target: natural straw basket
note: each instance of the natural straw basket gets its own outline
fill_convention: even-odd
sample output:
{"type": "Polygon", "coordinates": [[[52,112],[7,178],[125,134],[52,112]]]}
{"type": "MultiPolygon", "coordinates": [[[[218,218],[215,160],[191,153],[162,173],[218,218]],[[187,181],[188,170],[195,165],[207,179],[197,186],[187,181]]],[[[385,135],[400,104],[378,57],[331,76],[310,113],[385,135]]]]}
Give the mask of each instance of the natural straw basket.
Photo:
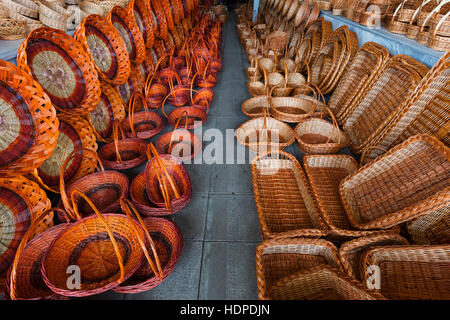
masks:
{"type": "Polygon", "coordinates": [[[450,253],[450,245],[430,246],[419,246],[390,246],[373,248],[365,252],[361,257],[362,273],[361,277],[364,284],[370,282],[371,275],[364,271],[371,266],[379,267],[381,283],[380,284],[380,292],[389,299],[414,300],[424,300],[431,299],[446,300],[450,299],[448,288],[450,253]]]}
{"type": "Polygon", "coordinates": [[[296,237],[298,236],[319,237],[327,234],[327,229],[319,215],[311,193],[310,186],[300,165],[292,155],[282,151],[278,151],[260,155],[252,160],[252,181],[255,200],[263,239],[296,237]]]}
{"type": "Polygon", "coordinates": [[[137,25],[134,15],[133,7],[129,6],[128,5],[125,9],[118,6],[114,6],[111,11],[107,14],[106,18],[113,26],[117,31],[122,38],[131,61],[137,64],[142,63],[146,57],[146,49],[143,37],[142,36],[137,25]]]}
{"type": "Polygon", "coordinates": [[[397,113],[401,111],[399,108],[405,92],[414,88],[416,85],[429,70],[426,66],[408,56],[402,55],[397,55],[390,59],[384,66],[366,89],[364,94],[360,95],[354,103],[356,107],[351,107],[352,111],[349,114],[343,126],[344,130],[351,141],[353,149],[356,153],[361,153],[363,148],[369,143],[373,133],[381,129],[380,126],[385,126],[397,113]],[[384,89],[389,87],[389,90],[384,89]]]}
{"type": "Polygon", "coordinates": [[[95,166],[94,160],[90,154],[84,154],[80,149],[88,149],[96,151],[97,149],[96,139],[92,129],[87,121],[80,117],[58,114],[59,124],[59,134],[56,147],[51,155],[37,170],[34,176],[45,188],[55,193],[59,192],[58,186],[60,182],[60,169],[69,154],[73,151],[77,151],[77,155],[71,163],[64,176],[67,184],[95,171],[95,166]]]}
{"type": "MultiPolygon", "coordinates": [[[[93,211],[90,205],[83,200],[86,197],[73,196],[75,190],[80,191],[86,195],[99,211],[104,212],[120,212],[120,198],[128,198],[129,180],[125,174],[111,170],[105,171],[103,165],[95,152],[88,149],[82,151],[87,152],[97,160],[101,171],[92,173],[75,181],[66,187],[64,181],[61,181],[60,187],[61,199],[61,203],[60,207],[63,207],[72,220],[76,216],[71,203],[75,203],[79,209],[77,213],[83,217],[91,215],[93,211]]],[[[72,152],[61,167],[61,175],[63,174],[68,163],[76,153],[72,152]]]]}
{"type": "Polygon", "coordinates": [[[107,169],[120,170],[130,169],[138,166],[146,161],[146,150],[147,144],[144,140],[137,138],[127,138],[120,126],[120,121],[115,119],[113,126],[113,142],[103,145],[99,151],[98,155],[102,163],[107,169]],[[120,127],[121,139],[119,141],[119,129],[120,127]]]}
{"type": "Polygon", "coordinates": [[[122,293],[136,293],[150,290],[158,285],[168,277],[174,269],[180,257],[183,246],[183,240],[181,231],[175,223],[163,218],[153,217],[148,217],[142,220],[130,200],[124,199],[124,202],[132,208],[141,225],[145,228],[148,235],[152,240],[153,244],[152,248],[154,256],[158,256],[159,268],[161,277],[157,277],[152,267],[148,262],[144,261],[141,266],[132,277],[113,290],[122,293]]]}
{"type": "Polygon", "coordinates": [[[339,126],[331,110],[327,106],[326,108],[332,120],[332,123],[324,119],[312,117],[302,119],[294,129],[298,147],[301,151],[307,154],[331,154],[336,153],[341,149],[349,145],[350,141],[344,132],[339,129],[339,126]]]}
{"type": "Polygon", "coordinates": [[[93,209],[96,214],[82,219],[79,215],[76,203],[73,204],[73,210],[76,215],[76,222],[71,224],[55,238],[46,251],[42,260],[42,274],[44,281],[49,288],[56,293],[66,296],[81,297],[101,293],[114,288],[126,280],[140,268],[144,252],[148,253],[143,239],[147,239],[143,227],[133,219],[121,214],[106,214],[102,215],[85,195],[78,191],[73,194],[84,198],[93,209]],[[80,287],[71,289],[67,288],[68,275],[67,270],[70,265],[78,265],[82,275],[80,287]],[[105,261],[109,262],[106,268],[105,261]]]}
{"type": "Polygon", "coordinates": [[[362,45],[343,77],[330,97],[329,104],[330,109],[335,113],[338,123],[341,125],[346,118],[345,115],[349,113],[354,101],[362,94],[373,79],[389,58],[389,53],[386,48],[373,42],[367,42],[362,45]]]}
{"type": "Polygon", "coordinates": [[[312,193],[317,204],[318,209],[321,216],[330,230],[328,236],[329,238],[341,240],[379,233],[381,231],[359,230],[355,229],[351,224],[346,214],[339,195],[339,184],[345,177],[355,172],[358,168],[357,162],[351,157],[347,155],[308,155],[303,158],[303,162],[304,168],[312,189],[312,193]]]}
{"type": "Polygon", "coordinates": [[[173,131],[162,134],[156,142],[156,148],[159,153],[164,154],[169,154],[177,158],[182,161],[193,159],[202,149],[202,143],[201,139],[191,132],[187,130],[188,122],[187,118],[188,116],[187,112],[184,112],[179,118],[175,126],[173,131]],[[178,129],[178,126],[184,115],[185,119],[184,121],[185,127],[184,129],[178,129]]]}
{"type": "Polygon", "coordinates": [[[263,117],[264,115],[264,109],[269,110],[270,112],[270,107],[269,98],[266,96],[256,96],[258,97],[253,97],[244,101],[241,106],[242,112],[247,116],[250,118],[254,118],[263,117]]]}
{"type": "Polygon", "coordinates": [[[348,217],[352,225],[361,229],[387,228],[439,210],[449,205],[450,181],[450,149],[430,135],[417,135],[405,141],[374,161],[361,168],[356,172],[346,178],[341,182],[340,189],[341,198],[348,217]]]}
{"type": "Polygon", "coordinates": [[[100,98],[100,87],[96,70],[87,53],[80,44],[64,32],[54,29],[43,27],[35,30],[29,34],[27,38],[23,41],[18,50],[17,60],[17,64],[19,68],[31,74],[40,83],[52,102],[59,111],[69,113],[72,115],[83,115],[92,112],[96,107],[100,98]]]}
{"type": "Polygon", "coordinates": [[[0,153],[0,172],[1,176],[9,176],[14,177],[27,174],[43,164],[45,160],[50,157],[52,152],[56,146],[58,135],[58,127],[59,123],[56,116],[56,112],[49,99],[39,84],[32,79],[30,75],[24,72],[8,62],[0,60],[0,96],[2,99],[2,122],[8,124],[6,128],[3,124],[0,128],[0,132],[14,131],[20,134],[12,141],[8,138],[2,141],[2,150],[0,153]]]}
{"type": "Polygon", "coordinates": [[[84,0],[80,3],[79,4],[79,8],[85,12],[89,15],[95,14],[96,15],[104,16],[106,12],[104,11],[102,7],[95,3],[90,1],[84,0]]]}
{"type": "Polygon", "coordinates": [[[448,213],[448,206],[441,209],[408,222],[404,225],[408,237],[413,244],[432,245],[450,243],[450,216],[448,213]]]}
{"type": "MultiPolygon", "coordinates": [[[[16,252],[14,260],[9,269],[6,280],[7,295],[13,300],[50,300],[58,298],[45,284],[42,279],[41,272],[41,261],[43,256],[49,245],[57,236],[61,232],[69,225],[67,223],[53,226],[33,237],[32,234],[40,223],[45,219],[45,214],[34,221],[23,238],[16,252]]],[[[53,210],[61,210],[59,209],[49,209],[53,214],[53,210]]]]}
{"type": "Polygon", "coordinates": [[[368,292],[360,282],[350,278],[343,272],[335,268],[323,265],[304,270],[283,278],[273,284],[265,298],[271,300],[384,300],[385,298],[380,294],[376,292],[368,292]]]}
{"type": "Polygon", "coordinates": [[[192,183],[180,160],[170,155],[164,154],[160,156],[152,142],[148,146],[148,160],[145,170],[146,189],[149,200],[159,207],[164,207],[169,212],[177,212],[187,205],[192,196],[192,183]]]}
{"type": "Polygon", "coordinates": [[[264,153],[273,150],[281,150],[293,143],[295,139],[293,130],[289,125],[281,121],[267,115],[269,110],[263,109],[263,117],[254,118],[242,124],[236,131],[236,138],[239,143],[247,147],[253,152],[264,153]]]}
{"type": "Polygon", "coordinates": [[[258,299],[267,299],[272,286],[278,281],[283,278],[294,274],[300,271],[324,265],[329,265],[344,272],[337,249],[331,242],[321,239],[296,238],[286,239],[278,238],[264,241],[257,246],[256,253],[256,268],[258,291],[258,299]]]}
{"type": "Polygon", "coordinates": [[[130,59],[123,40],[117,31],[107,19],[99,15],[90,15],[74,30],[74,38],[81,43],[96,67],[99,75],[102,79],[114,85],[120,85],[125,83],[128,79],[130,75],[130,59]]]}
{"type": "Polygon", "coordinates": [[[435,50],[448,52],[450,49],[450,28],[449,24],[450,11],[448,11],[435,26],[432,30],[433,30],[430,35],[428,46],[435,50]],[[444,33],[446,35],[440,35],[444,33]]]}
{"type": "Polygon", "coordinates": [[[361,275],[364,270],[361,270],[360,259],[363,253],[370,248],[383,246],[400,245],[407,245],[409,244],[407,240],[398,234],[387,232],[380,232],[370,235],[366,235],[344,243],[340,246],[339,252],[345,271],[352,277],[360,281],[361,281],[361,275]]]}
{"type": "Polygon", "coordinates": [[[10,12],[12,11],[25,16],[32,18],[38,18],[39,14],[39,5],[34,2],[30,0],[2,0],[2,3],[8,8],[10,12]]]}
{"type": "Polygon", "coordinates": [[[164,127],[164,122],[161,116],[155,112],[149,111],[144,96],[139,92],[135,91],[131,96],[129,103],[128,112],[129,116],[122,121],[122,127],[124,131],[126,136],[131,138],[136,137],[142,139],[148,139],[152,137],[162,131],[164,127]],[[142,104],[145,111],[136,112],[136,110],[142,109],[142,104]],[[139,107],[137,109],[138,103],[137,105],[139,99],[140,103],[139,107]]]}
{"type": "Polygon", "coordinates": [[[113,121],[116,120],[123,120],[125,117],[125,110],[123,102],[117,89],[106,82],[100,81],[101,94],[100,101],[94,111],[89,114],[88,119],[98,140],[104,142],[108,142],[112,141],[113,121]]]}
{"type": "Polygon", "coordinates": [[[53,225],[53,212],[47,212],[51,205],[50,201],[47,197],[45,192],[35,183],[21,176],[12,178],[0,178],[0,198],[2,205],[2,209],[1,218],[3,222],[0,226],[0,242],[4,244],[0,257],[0,274],[5,273],[14,259],[15,253],[19,246],[21,240],[29,228],[31,223],[43,216],[30,236],[34,236],[44,231],[53,225]]]}
{"type": "Polygon", "coordinates": [[[16,20],[8,18],[0,18],[0,39],[3,40],[15,40],[22,39],[26,37],[28,33],[26,28],[27,24],[25,21],[16,20]]]}

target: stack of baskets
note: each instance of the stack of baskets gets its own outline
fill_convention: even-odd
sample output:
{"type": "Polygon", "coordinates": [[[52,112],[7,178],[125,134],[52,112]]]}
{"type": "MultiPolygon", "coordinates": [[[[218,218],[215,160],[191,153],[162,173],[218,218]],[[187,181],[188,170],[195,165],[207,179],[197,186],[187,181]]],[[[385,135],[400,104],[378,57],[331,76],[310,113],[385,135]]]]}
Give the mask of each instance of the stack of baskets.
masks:
{"type": "MultiPolygon", "coordinates": [[[[391,57],[385,47],[372,42],[364,43],[358,50],[358,39],[344,26],[332,32],[330,23],[320,18],[306,28],[304,13],[314,14],[308,1],[301,2],[272,0],[267,2],[257,24],[251,24],[249,16],[242,13],[237,28],[251,64],[247,71],[251,98],[243,102],[242,110],[250,119],[236,130],[237,141],[257,153],[251,164],[253,189],[263,242],[258,245],[256,256],[258,299],[449,299],[448,284],[450,257],[449,201],[450,197],[449,100],[449,52],[445,54],[431,70],[412,58],[402,55],[391,57]],[[269,32],[279,29],[288,35],[282,55],[262,44],[254,27],[262,24],[270,27],[269,32]],[[292,154],[286,153],[294,135],[303,154],[303,167],[292,154]],[[361,154],[361,167],[352,156],[336,153],[345,145],[361,154]],[[304,76],[302,84],[296,87],[288,80],[291,70],[304,76]],[[299,25],[290,15],[284,16],[290,7],[299,12],[299,25]],[[327,105],[322,93],[332,94],[327,105]],[[292,133],[291,123],[297,125],[292,133]]],[[[369,1],[354,2],[352,14],[363,23],[371,16],[369,1]]],[[[395,14],[387,3],[374,2],[385,6],[380,17],[395,14]]],[[[416,4],[410,8],[404,4],[403,16],[408,8],[413,13],[421,12],[416,4]]],[[[336,9],[344,8],[343,4],[336,2],[336,9]]]]}
{"type": "Polygon", "coordinates": [[[212,90],[222,66],[220,50],[222,22],[212,14],[214,9],[207,7],[200,8],[198,0],[169,1],[116,1],[76,2],[81,9],[95,13],[82,18],[72,37],[62,31],[67,9],[59,2],[41,1],[37,8],[41,19],[60,17],[61,28],[40,28],[32,31],[22,43],[17,56],[17,67],[0,60],[0,101],[2,105],[0,131],[4,131],[0,171],[0,204],[2,209],[0,231],[1,243],[9,244],[0,253],[0,288],[10,299],[56,299],[94,295],[111,289],[123,293],[135,293],[149,290],[160,284],[174,269],[183,248],[182,234],[176,224],[164,218],[183,209],[192,198],[192,184],[182,162],[193,157],[201,146],[200,140],[188,130],[205,121],[213,96],[212,90]],[[158,148],[146,140],[160,133],[166,123],[157,112],[167,102],[173,105],[171,113],[161,110],[176,130],[158,138],[158,148]],[[80,286],[66,287],[71,265],[78,265],[83,275],[80,286]],[[140,166],[140,171],[132,181],[122,171],[140,166]],[[57,208],[52,208],[45,190],[60,198],[57,208]],[[196,139],[188,140],[185,133],[196,139]]]}

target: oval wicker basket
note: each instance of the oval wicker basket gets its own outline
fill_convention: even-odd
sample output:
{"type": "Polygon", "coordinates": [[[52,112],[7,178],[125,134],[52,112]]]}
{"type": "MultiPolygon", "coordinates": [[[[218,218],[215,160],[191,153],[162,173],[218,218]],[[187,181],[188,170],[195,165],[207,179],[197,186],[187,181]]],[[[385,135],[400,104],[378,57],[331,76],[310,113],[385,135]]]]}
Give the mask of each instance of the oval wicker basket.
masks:
{"type": "Polygon", "coordinates": [[[49,158],[57,143],[59,122],[56,116],[56,112],[49,99],[39,84],[28,74],[8,62],[0,60],[0,94],[2,109],[0,114],[2,121],[0,132],[16,132],[17,136],[2,135],[0,142],[2,149],[0,153],[0,175],[14,177],[27,174],[39,167],[45,160],[49,158]]]}
{"type": "Polygon", "coordinates": [[[75,115],[84,115],[93,111],[96,107],[100,98],[100,87],[98,79],[98,75],[87,53],[80,44],[64,32],[46,27],[37,29],[30,33],[27,38],[23,41],[19,48],[17,58],[17,65],[23,70],[31,74],[42,86],[56,108],[62,112],[66,112],[75,115]]]}
{"type": "Polygon", "coordinates": [[[120,85],[125,83],[128,79],[130,75],[130,59],[124,42],[119,34],[110,22],[110,21],[103,17],[98,15],[90,15],[74,30],[74,38],[81,43],[93,62],[97,70],[100,77],[104,80],[114,85],[120,85]]]}
{"type": "Polygon", "coordinates": [[[105,19],[109,20],[114,27],[122,38],[126,48],[129,55],[129,59],[133,62],[139,64],[143,62],[146,57],[146,49],[144,41],[135,19],[133,8],[131,6],[127,6],[125,9],[118,6],[114,6],[105,19]]]}

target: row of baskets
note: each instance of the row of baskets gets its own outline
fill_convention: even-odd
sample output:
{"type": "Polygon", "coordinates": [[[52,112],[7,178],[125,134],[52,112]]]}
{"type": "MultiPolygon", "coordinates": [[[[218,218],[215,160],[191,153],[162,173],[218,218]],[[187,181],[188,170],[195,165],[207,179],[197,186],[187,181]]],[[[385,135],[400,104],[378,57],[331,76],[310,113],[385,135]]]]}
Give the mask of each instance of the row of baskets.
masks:
{"type": "Polygon", "coordinates": [[[2,127],[5,145],[1,155],[1,201],[4,208],[2,216],[2,240],[7,248],[0,253],[0,275],[6,286],[5,295],[12,299],[50,299],[97,294],[111,289],[123,293],[134,293],[148,290],[158,285],[170,274],[179,258],[183,244],[182,235],[176,224],[163,217],[184,209],[192,196],[192,184],[181,160],[193,157],[201,148],[201,140],[188,130],[204,122],[213,98],[212,90],[221,68],[220,44],[221,40],[221,23],[210,8],[199,8],[198,3],[187,1],[185,7],[170,6],[164,10],[157,3],[131,1],[126,8],[114,7],[106,17],[91,15],[83,19],[73,38],[58,29],[44,28],[35,29],[21,45],[18,55],[18,68],[2,60],[0,65],[1,97],[11,111],[2,113],[2,127]],[[161,108],[174,130],[160,136],[154,145],[145,141],[161,132],[165,122],[156,110],[161,108]],[[135,168],[144,163],[146,168],[131,181],[121,170],[135,168]],[[52,208],[44,189],[61,195],[57,208],[52,208]],[[79,271],[79,285],[69,286],[68,276],[79,271]],[[156,25],[151,16],[152,5],[160,10],[156,25]],[[176,107],[168,116],[164,110],[165,103],[176,107]],[[60,223],[53,226],[54,213],[60,223]],[[120,33],[121,26],[132,32],[120,33]],[[141,80],[134,79],[141,72],[141,80]]]}
{"type": "MultiPolygon", "coordinates": [[[[314,103],[302,108],[274,99],[295,99],[295,97],[272,97],[273,92],[250,98],[242,104],[242,111],[251,118],[236,131],[238,141],[259,153],[252,162],[252,183],[263,241],[258,247],[256,257],[259,299],[449,299],[450,245],[450,175],[450,152],[448,140],[449,98],[448,91],[449,53],[445,54],[431,70],[407,56],[391,57],[385,48],[373,42],[367,43],[352,53],[347,41],[336,41],[338,32],[331,30],[331,25],[320,17],[308,28],[302,22],[294,32],[289,32],[289,26],[283,28],[288,37],[283,59],[287,61],[295,32],[300,33],[297,39],[309,34],[307,44],[316,43],[307,54],[290,58],[306,69],[318,66],[319,77],[315,79],[307,72],[305,85],[297,87],[307,92],[314,103]],[[354,151],[358,150],[358,137],[379,136],[379,132],[390,132],[385,147],[368,143],[362,155],[362,167],[349,155],[334,155],[339,149],[330,149],[330,139],[340,130],[338,124],[343,125],[343,133],[349,140],[354,151]],[[293,142],[296,137],[300,150],[311,155],[303,157],[303,168],[294,156],[281,150],[293,142]],[[328,122],[328,131],[322,127],[315,132],[311,127],[302,132],[300,128],[317,120],[328,122]],[[317,97],[327,89],[331,95],[328,106],[317,97]],[[305,148],[305,135],[316,142],[311,144],[317,149],[305,148]],[[328,110],[335,126],[324,119],[323,109],[328,110]],[[287,118],[280,117],[283,107],[292,114],[287,118]],[[340,65],[347,55],[353,56],[345,63],[340,65]],[[288,123],[298,123],[293,131],[288,123]],[[277,140],[270,139],[277,134],[277,140]]],[[[251,65],[247,71],[264,73],[265,60],[259,66],[251,65]]],[[[265,22],[260,20],[256,25],[247,24],[250,30],[265,22]]],[[[277,52],[269,53],[257,59],[266,59],[277,52]]],[[[266,40],[265,52],[272,49],[266,40]]],[[[302,44],[294,41],[297,52],[302,44]]],[[[238,23],[238,32],[243,39],[238,23]]],[[[241,24],[245,19],[241,13],[241,24]]]]}

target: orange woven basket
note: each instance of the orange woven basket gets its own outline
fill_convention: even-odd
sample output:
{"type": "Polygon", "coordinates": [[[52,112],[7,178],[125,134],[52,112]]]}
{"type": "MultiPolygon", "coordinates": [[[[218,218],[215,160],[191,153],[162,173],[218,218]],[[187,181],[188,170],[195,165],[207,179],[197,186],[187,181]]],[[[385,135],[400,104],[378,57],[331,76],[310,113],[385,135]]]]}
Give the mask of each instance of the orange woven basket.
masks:
{"type": "Polygon", "coordinates": [[[62,164],[70,153],[74,150],[78,152],[65,174],[65,181],[67,184],[95,171],[95,164],[91,156],[84,156],[80,149],[88,149],[96,151],[97,147],[96,139],[92,129],[88,121],[80,117],[64,115],[58,115],[59,121],[59,133],[57,145],[52,154],[34,173],[34,178],[47,189],[56,193],[60,193],[58,188],[60,181],[60,169],[62,164]]]}
{"type": "Polygon", "coordinates": [[[155,29],[156,27],[153,21],[153,17],[149,11],[150,9],[151,11],[149,1],[141,0],[131,0],[129,3],[130,7],[133,2],[134,10],[134,14],[136,21],[136,23],[142,35],[145,42],[146,47],[149,48],[153,47],[154,42],[155,38],[155,29]]]}
{"type": "Polygon", "coordinates": [[[163,9],[159,0],[152,0],[150,1],[149,2],[150,6],[150,10],[149,11],[152,16],[155,26],[158,31],[156,34],[157,38],[165,40],[168,36],[168,25],[163,9]]]}
{"type": "Polygon", "coordinates": [[[35,80],[40,83],[46,93],[59,111],[69,113],[73,115],[83,115],[92,112],[97,105],[100,97],[100,88],[98,79],[98,75],[90,59],[88,54],[78,42],[64,32],[56,29],[44,27],[32,31],[19,47],[17,58],[17,64],[19,68],[32,75],[35,80]]]}
{"type": "Polygon", "coordinates": [[[344,272],[337,248],[331,242],[321,239],[295,238],[288,239],[278,238],[261,242],[257,247],[256,252],[256,269],[258,292],[258,299],[267,299],[272,286],[278,281],[283,278],[294,274],[300,271],[323,265],[328,265],[338,269],[344,272]]]}
{"type": "MultiPolygon", "coordinates": [[[[64,207],[69,217],[73,220],[79,215],[85,217],[95,213],[90,204],[83,200],[86,197],[75,196],[72,194],[79,192],[84,193],[100,212],[112,213],[121,211],[120,199],[128,197],[129,181],[126,175],[117,171],[110,170],[105,171],[103,166],[96,152],[85,148],[83,151],[93,157],[99,165],[99,172],[95,172],[76,180],[66,187],[63,179],[60,179],[60,186],[61,200],[60,207],[64,207]],[[73,204],[76,204],[78,211],[74,212],[73,204]]],[[[76,152],[71,152],[61,167],[61,176],[63,176],[66,168],[70,160],[76,156],[76,152]]]]}
{"type": "Polygon", "coordinates": [[[3,246],[0,256],[0,274],[4,274],[8,269],[13,261],[21,240],[29,228],[31,223],[36,220],[45,215],[36,226],[31,235],[34,236],[44,231],[53,225],[53,212],[47,212],[51,205],[50,201],[47,197],[45,192],[35,183],[23,177],[18,176],[13,178],[0,178],[0,202],[2,205],[2,224],[0,224],[0,240],[3,246]]]}
{"type": "Polygon", "coordinates": [[[133,64],[132,67],[132,72],[129,77],[128,81],[123,84],[118,86],[118,90],[124,104],[128,105],[131,97],[133,93],[141,93],[144,91],[145,85],[144,79],[139,67],[133,64]]]}
{"type": "Polygon", "coordinates": [[[95,65],[99,75],[102,79],[114,85],[120,85],[126,82],[130,75],[130,59],[124,41],[117,31],[113,26],[108,19],[98,15],[90,15],[74,30],[74,38],[80,42],[89,54],[91,59],[95,65]]]}
{"type": "Polygon", "coordinates": [[[251,164],[252,172],[252,181],[255,200],[263,239],[299,237],[318,237],[326,235],[328,230],[318,212],[306,177],[299,163],[292,155],[282,151],[275,151],[266,154],[262,154],[253,159],[251,164]]]}
{"type": "Polygon", "coordinates": [[[114,6],[105,18],[110,21],[114,28],[116,29],[123,40],[131,61],[138,64],[143,62],[146,56],[146,49],[143,37],[139,29],[134,16],[134,12],[132,4],[129,3],[125,8],[118,6],[114,6]]]}
{"type": "Polygon", "coordinates": [[[163,0],[159,0],[160,5],[166,18],[167,26],[169,31],[172,32],[175,30],[174,15],[173,17],[172,5],[170,2],[174,0],[171,0],[163,0]]]}
{"type": "MultiPolygon", "coordinates": [[[[41,261],[44,253],[47,249],[49,244],[55,239],[57,235],[65,229],[68,225],[67,223],[50,227],[44,231],[33,237],[33,234],[41,223],[47,218],[45,213],[32,222],[30,227],[22,239],[16,252],[14,260],[9,269],[6,280],[7,297],[13,300],[38,300],[42,299],[47,300],[60,299],[61,297],[54,294],[45,284],[42,279],[41,272],[41,261]]],[[[53,217],[53,211],[60,210],[51,208],[47,210],[53,217]]]]}
{"type": "Polygon", "coordinates": [[[0,155],[0,176],[12,176],[24,175],[34,170],[38,167],[49,157],[56,146],[58,134],[58,127],[59,123],[56,116],[56,112],[49,99],[38,82],[34,81],[29,75],[8,62],[0,60],[0,96],[2,100],[2,125],[0,125],[0,133],[4,133],[13,130],[18,133],[18,137],[12,139],[7,137],[2,143],[0,155]]]}
{"type": "Polygon", "coordinates": [[[93,129],[93,131],[98,141],[107,142],[112,141],[113,121],[116,119],[122,121],[125,117],[125,110],[123,102],[117,89],[106,82],[100,80],[101,91],[102,91],[99,103],[94,111],[89,114],[88,119],[93,129]]]}
{"type": "Polygon", "coordinates": [[[99,294],[116,287],[134,274],[140,267],[143,260],[144,254],[148,255],[145,243],[146,236],[143,227],[136,221],[122,214],[101,214],[87,196],[78,191],[72,194],[83,198],[92,208],[96,214],[82,219],[79,215],[77,205],[73,202],[73,210],[76,215],[76,222],[72,223],[51,242],[42,260],[42,276],[45,283],[52,291],[60,295],[78,297],[99,294]],[[82,276],[80,286],[71,288],[67,286],[68,276],[67,271],[69,266],[77,265],[82,276]]]}

